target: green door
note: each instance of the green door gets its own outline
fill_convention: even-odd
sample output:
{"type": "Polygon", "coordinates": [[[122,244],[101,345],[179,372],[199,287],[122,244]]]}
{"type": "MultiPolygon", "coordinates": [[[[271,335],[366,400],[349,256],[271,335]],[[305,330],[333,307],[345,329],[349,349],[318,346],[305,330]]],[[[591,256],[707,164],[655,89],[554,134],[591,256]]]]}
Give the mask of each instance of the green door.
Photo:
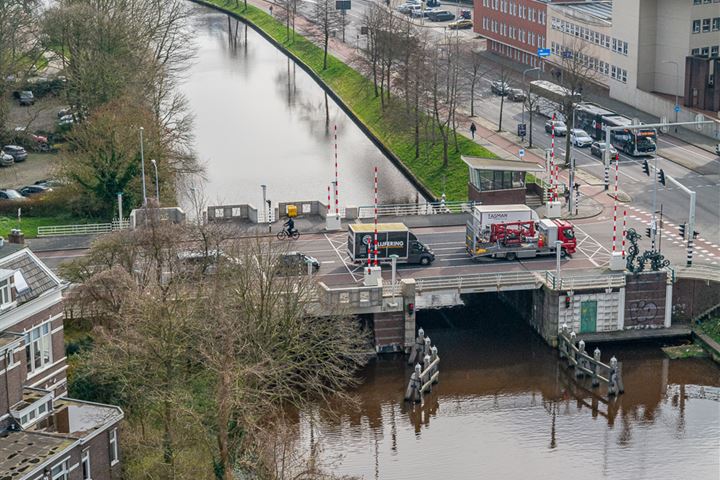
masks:
{"type": "Polygon", "coordinates": [[[597,301],[583,301],[581,304],[581,318],[580,333],[594,332],[596,331],[597,309],[597,301]]]}

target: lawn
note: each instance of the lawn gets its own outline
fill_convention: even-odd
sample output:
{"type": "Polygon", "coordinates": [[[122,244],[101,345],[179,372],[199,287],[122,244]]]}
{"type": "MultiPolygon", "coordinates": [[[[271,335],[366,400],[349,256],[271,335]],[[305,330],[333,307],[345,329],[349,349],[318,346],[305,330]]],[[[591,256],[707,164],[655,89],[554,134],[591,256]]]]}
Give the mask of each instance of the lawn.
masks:
{"type": "Polygon", "coordinates": [[[705,320],[698,324],[698,329],[707,335],[720,344],[720,317],[712,317],[705,320]]]}
{"type": "Polygon", "coordinates": [[[13,218],[5,216],[0,216],[0,236],[7,239],[11,229],[20,228],[24,234],[26,238],[37,238],[37,227],[42,226],[69,225],[91,223],[95,221],[91,219],[66,216],[38,217],[21,217],[19,223],[17,218],[13,218]]]}
{"type": "Polygon", "coordinates": [[[466,155],[496,158],[491,152],[463,136],[458,136],[459,152],[451,145],[448,167],[443,167],[441,144],[424,141],[421,145],[421,158],[415,158],[413,138],[408,126],[400,126],[384,117],[379,98],[375,97],[372,82],[357,71],[333,56],[328,55],[328,68],[323,70],[323,51],[301,35],[296,34],[294,40],[288,41],[285,25],[272,18],[268,13],[251,5],[245,10],[241,2],[237,7],[220,0],[207,0],[212,4],[238,15],[257,26],[295,55],[322,79],[342,100],[345,104],[389,150],[393,152],[421,183],[425,185],[437,198],[441,195],[444,183],[447,200],[461,201],[467,199],[468,168],[461,159],[461,154],[466,155]]]}

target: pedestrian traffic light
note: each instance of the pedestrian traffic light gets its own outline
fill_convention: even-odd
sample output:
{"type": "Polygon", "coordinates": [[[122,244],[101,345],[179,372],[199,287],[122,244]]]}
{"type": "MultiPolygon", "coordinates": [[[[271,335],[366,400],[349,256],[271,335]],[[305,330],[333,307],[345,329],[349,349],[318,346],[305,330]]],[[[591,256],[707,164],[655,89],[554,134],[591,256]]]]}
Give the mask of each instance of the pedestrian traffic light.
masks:
{"type": "Polygon", "coordinates": [[[412,316],[414,313],[414,303],[408,303],[407,305],[407,309],[408,315],[412,316]]]}
{"type": "Polygon", "coordinates": [[[659,183],[663,185],[663,186],[666,185],[665,175],[663,170],[661,168],[658,172],[658,179],[659,183]]]}
{"type": "Polygon", "coordinates": [[[647,160],[643,160],[643,166],[642,164],[643,171],[648,177],[650,174],[648,161],[647,160]]]}
{"type": "Polygon", "coordinates": [[[570,308],[571,304],[571,297],[568,295],[566,295],[565,298],[565,307],[566,309],[570,308]]]}
{"type": "Polygon", "coordinates": [[[681,238],[685,239],[686,237],[686,224],[683,223],[678,226],[679,231],[681,238]]]}
{"type": "Polygon", "coordinates": [[[646,235],[649,239],[650,238],[652,237],[651,233],[651,229],[652,228],[648,227],[646,229],[646,235]]]}

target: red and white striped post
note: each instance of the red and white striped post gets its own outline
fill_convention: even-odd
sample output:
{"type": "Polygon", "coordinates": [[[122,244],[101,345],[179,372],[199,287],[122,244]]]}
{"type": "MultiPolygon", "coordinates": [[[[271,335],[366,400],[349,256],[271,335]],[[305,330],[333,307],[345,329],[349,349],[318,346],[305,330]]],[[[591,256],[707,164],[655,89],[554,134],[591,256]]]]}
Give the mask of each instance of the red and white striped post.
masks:
{"type": "Polygon", "coordinates": [[[379,267],[378,250],[378,169],[376,165],[374,168],[374,242],[373,240],[374,245],[375,267],[379,267]]]}
{"type": "Polygon", "coordinates": [[[556,197],[553,185],[553,181],[555,161],[555,119],[556,117],[554,113],[552,117],[551,128],[551,150],[550,155],[549,178],[549,184],[550,196],[552,200],[556,200],[555,196],[556,197]]]}
{"type": "Polygon", "coordinates": [[[338,152],[337,129],[337,124],[334,127],[334,162],[335,184],[335,210],[336,218],[338,219],[340,218],[339,211],[339,194],[338,171],[338,152]]]}
{"type": "Polygon", "coordinates": [[[327,196],[328,200],[327,205],[327,216],[330,216],[331,214],[331,187],[332,186],[328,185],[327,192],[327,196]]]}
{"type": "Polygon", "coordinates": [[[612,252],[615,253],[617,249],[617,218],[618,196],[618,187],[619,163],[616,159],[615,164],[614,189],[614,194],[613,217],[613,237],[612,252]]]}
{"type": "Polygon", "coordinates": [[[626,253],[625,247],[626,233],[626,221],[627,211],[625,208],[623,211],[623,217],[622,238],[622,256],[624,260],[626,253]]]}

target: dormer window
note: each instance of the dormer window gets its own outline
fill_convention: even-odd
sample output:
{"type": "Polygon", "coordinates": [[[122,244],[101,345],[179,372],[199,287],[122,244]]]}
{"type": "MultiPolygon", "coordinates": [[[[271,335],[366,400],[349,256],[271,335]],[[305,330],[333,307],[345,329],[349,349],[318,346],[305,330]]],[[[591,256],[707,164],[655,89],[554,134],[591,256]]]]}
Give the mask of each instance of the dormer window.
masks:
{"type": "Polygon", "coordinates": [[[10,278],[6,278],[0,281],[0,308],[6,308],[13,302],[10,278]]]}

